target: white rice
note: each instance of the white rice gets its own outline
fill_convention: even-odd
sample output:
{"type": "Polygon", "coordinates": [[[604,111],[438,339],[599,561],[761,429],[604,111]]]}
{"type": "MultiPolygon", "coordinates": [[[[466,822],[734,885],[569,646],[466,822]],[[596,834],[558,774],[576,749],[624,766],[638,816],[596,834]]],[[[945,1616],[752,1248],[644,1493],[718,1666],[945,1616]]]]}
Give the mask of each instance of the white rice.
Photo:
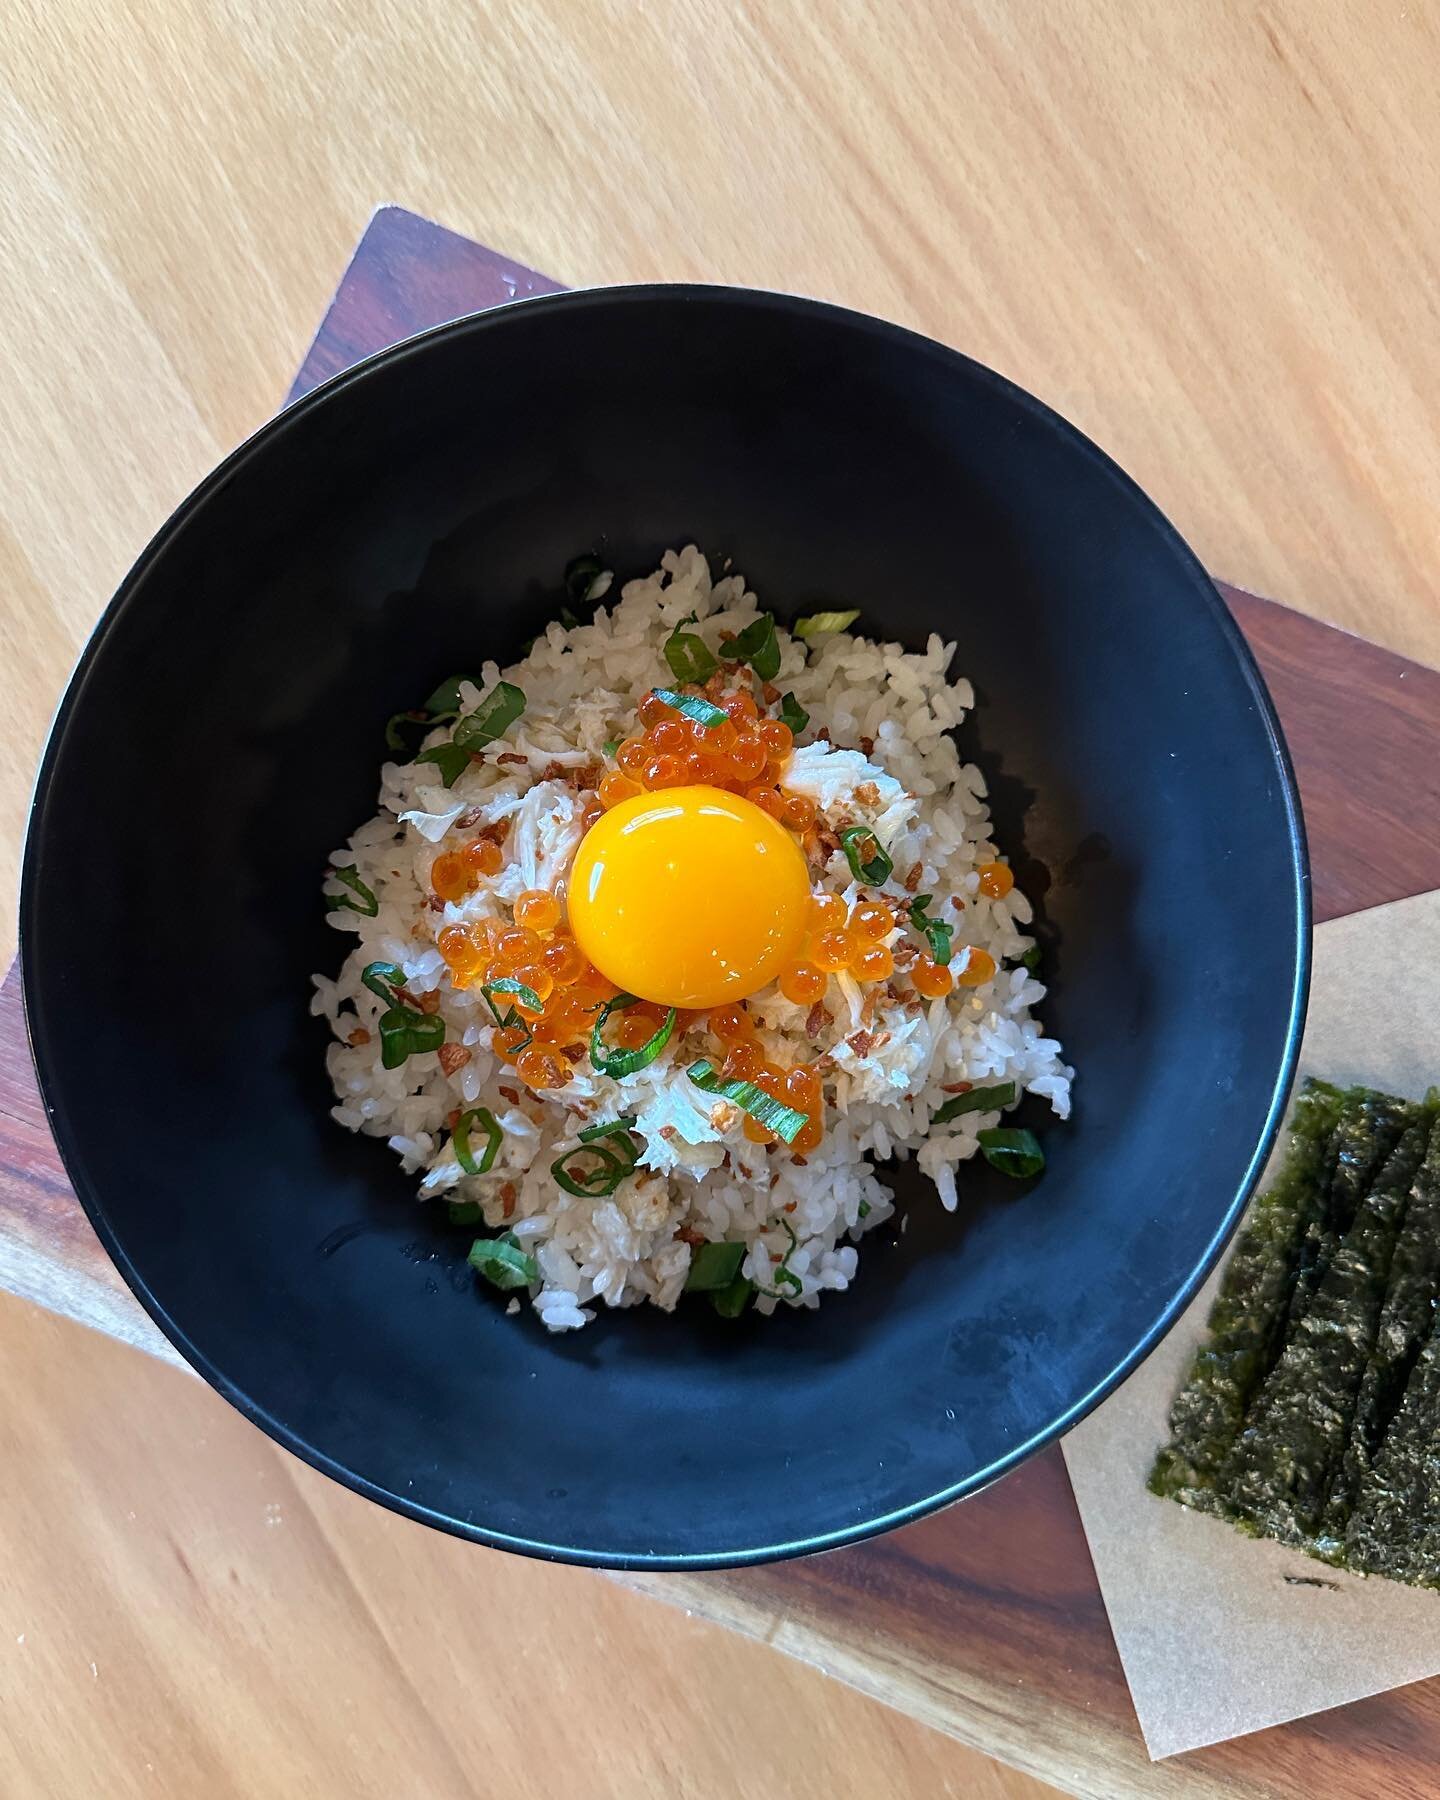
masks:
{"type": "MultiPolygon", "coordinates": [[[[863,990],[846,975],[833,977],[824,1003],[834,1022],[807,1036],[806,1011],[769,989],[749,1001],[767,1056],[783,1066],[830,1056],[824,1144],[806,1158],[746,1140],[739,1113],[698,1091],[684,1070],[713,1046],[700,1034],[618,1083],[581,1060],[567,1086],[534,1094],[490,1050],[493,1017],[481,992],[453,987],[434,939],[446,923],[500,915],[524,888],[561,887],[581,834],[581,796],[559,771],[593,767],[607,742],[633,731],[643,695],[673,681],[660,647],[677,622],[694,612],[711,647],[757,618],[758,602],[738,574],[716,581],[695,546],[666,554],[654,575],[624,585],[619,605],[568,631],[554,623],[516,666],[486,665],[461,698],[466,711],[501,677],[524,689],[527,709],[505,739],[446,790],[433,763],[385,763],[377,812],[334,857],[353,866],[380,903],[375,917],[338,909],[328,917],[353,943],[336,979],[316,975],[312,1011],[328,1019],[337,1038],[326,1055],[342,1126],[388,1140],[424,1197],[478,1202],[488,1228],[508,1230],[536,1262],[530,1299],[549,1329],[575,1329],[593,1318],[596,1305],[677,1304],[692,1260],[691,1237],[743,1242],[760,1312],[784,1303],[809,1307],[856,1276],[856,1241],[895,1212],[874,1162],[914,1155],[949,1210],[957,1205],[957,1170],[1000,1114],[971,1112],[939,1127],[930,1120],[957,1083],[1014,1083],[1068,1117],[1072,1071],[1031,1013],[1047,990],[1016,961],[1030,946],[1031,906],[1017,886],[1001,901],[980,894],[978,866],[996,859],[980,769],[960,763],[950,731],[974,702],[970,682],[947,675],[956,648],[933,635],[920,653],[842,633],[802,643],[781,630],[780,688],[811,715],[783,784],[814,799],[832,825],[863,819],[890,852],[895,872],[879,892],[902,901],[917,889],[937,897],[931,911],[956,925],[956,944],[986,949],[999,970],[992,984],[921,1003],[903,979],[863,990]],[[374,960],[399,964],[411,996],[437,992],[447,1040],[469,1047],[469,1063],[447,1076],[435,1052],[413,1055],[393,1072],[381,1068],[377,1022],[383,1007],[359,977],[374,960]],[[644,1144],[637,1172],[606,1199],[582,1199],[559,1190],[549,1170],[586,1124],[633,1112],[644,1144]],[[432,910],[427,877],[435,856],[508,819],[505,868],[463,901],[432,910]],[[478,1104],[492,1110],[505,1135],[491,1172],[467,1177],[450,1147],[447,1116],[478,1104]]],[[[853,903],[858,891],[842,852],[811,878],[853,903]]]]}

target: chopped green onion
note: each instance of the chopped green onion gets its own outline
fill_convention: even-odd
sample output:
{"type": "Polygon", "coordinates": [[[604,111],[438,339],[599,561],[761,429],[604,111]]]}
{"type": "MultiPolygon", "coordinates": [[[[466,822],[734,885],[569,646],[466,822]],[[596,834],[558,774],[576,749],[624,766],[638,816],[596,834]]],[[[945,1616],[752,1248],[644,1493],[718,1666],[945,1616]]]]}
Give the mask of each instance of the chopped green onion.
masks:
{"type": "Polygon", "coordinates": [[[521,1249],[512,1232],[499,1237],[475,1240],[467,1259],[474,1269],[500,1290],[510,1290],[529,1286],[540,1278],[534,1258],[521,1249]]]}
{"type": "Polygon", "coordinates": [[[860,608],[820,612],[797,620],[792,628],[793,636],[802,639],[807,639],[828,633],[837,633],[847,630],[860,617],[860,608]]]}
{"type": "Polygon", "coordinates": [[[324,897],[327,911],[347,909],[368,917],[375,917],[378,912],[378,902],[374,893],[359,876],[353,865],[342,866],[329,870],[330,877],[346,886],[355,897],[347,895],[324,897]]]}
{"type": "Polygon", "coordinates": [[[638,1003],[637,996],[622,993],[615,996],[602,1007],[593,1026],[590,1043],[591,1064],[600,1072],[618,1080],[652,1063],[669,1041],[676,1022],[676,1009],[671,1007],[657,1030],[646,1043],[635,1049],[609,1049],[603,1041],[603,1027],[612,1012],[623,1010],[638,1003]]]}
{"type": "Polygon", "coordinates": [[[627,1160],[605,1145],[596,1143],[572,1147],[551,1165],[551,1175],[563,1190],[578,1197],[591,1198],[604,1197],[614,1193],[634,1168],[634,1159],[627,1160]]]}
{"type": "Polygon", "coordinates": [[[456,748],[471,751],[479,750],[500,738],[524,713],[527,697],[522,689],[500,680],[472,712],[463,716],[455,726],[452,741],[456,748]]]}
{"type": "Polygon", "coordinates": [[[742,1243],[718,1242],[705,1242],[694,1249],[684,1288],[691,1292],[711,1292],[728,1288],[738,1275],[746,1254],[746,1246],[742,1243]]]}
{"type": "Polygon", "coordinates": [[[755,1291],[755,1285],[750,1279],[738,1274],[729,1285],[711,1294],[711,1304],[715,1312],[723,1318],[733,1319],[739,1316],[749,1304],[755,1291]]]}
{"type": "Polygon", "coordinates": [[[403,988],[405,978],[400,968],[392,963],[377,961],[366,965],[361,974],[362,984],[388,1005],[393,1003],[395,989],[403,988]]]}
{"type": "Polygon", "coordinates": [[[730,660],[747,662],[763,680],[773,680],[780,667],[780,654],[773,615],[764,612],[725,647],[730,660]]]}
{"type": "Polygon", "coordinates": [[[464,683],[479,687],[470,676],[457,675],[449,678],[438,687],[424,703],[424,711],[430,715],[432,724],[444,722],[451,716],[458,716],[460,705],[460,687],[464,683]]]}
{"type": "Polygon", "coordinates": [[[456,745],[452,739],[421,752],[411,760],[417,763],[434,763],[440,771],[443,785],[450,788],[469,764],[470,752],[456,745]]]}
{"type": "Polygon", "coordinates": [[[929,942],[934,962],[938,965],[945,965],[951,962],[953,927],[947,923],[929,918],[925,910],[934,896],[926,894],[916,896],[911,903],[909,915],[911,923],[923,932],[929,942]]]}
{"type": "Polygon", "coordinates": [[[788,1106],[765,1093],[752,1082],[740,1080],[721,1081],[709,1060],[701,1059],[690,1066],[687,1072],[692,1082],[706,1092],[728,1100],[786,1142],[791,1143],[808,1120],[809,1115],[788,1106]]]}
{"type": "Polygon", "coordinates": [[[591,1142],[620,1133],[628,1132],[636,1126],[636,1116],[632,1114],[625,1114],[614,1120],[590,1126],[579,1132],[578,1136],[582,1143],[591,1142]]]}
{"type": "Polygon", "coordinates": [[[1013,1081],[989,1087],[971,1088],[968,1092],[956,1095],[947,1100],[931,1117],[931,1125],[943,1124],[970,1112],[999,1110],[1013,1102],[1016,1096],[1016,1086],[1013,1081]]]}
{"type": "MultiPolygon", "coordinates": [[[[503,977],[483,985],[482,990],[488,998],[496,993],[512,995],[523,1004],[526,1010],[538,1016],[544,1009],[543,1003],[535,991],[526,984],[513,977],[503,977]]],[[[501,1019],[501,1023],[509,1022],[501,1019]]]]}
{"type": "Polygon", "coordinates": [[[790,1270],[783,1263],[773,1271],[773,1278],[777,1283],[782,1281],[792,1288],[797,1293],[803,1291],[803,1282],[790,1270]]]}
{"type": "Polygon", "coordinates": [[[729,717],[722,709],[702,697],[682,694],[671,690],[655,689],[654,693],[663,703],[710,730],[723,722],[729,717]]]}
{"type": "Polygon", "coordinates": [[[797,702],[793,692],[787,692],[782,696],[779,715],[780,719],[796,737],[809,723],[809,715],[797,702]]]}
{"type": "Polygon", "coordinates": [[[600,558],[592,553],[584,553],[574,558],[567,564],[564,574],[565,589],[571,600],[581,604],[588,602],[595,593],[595,584],[605,575],[604,566],[600,558]]]}
{"type": "Polygon", "coordinates": [[[558,617],[559,622],[566,631],[577,628],[581,623],[579,617],[573,612],[569,606],[561,606],[558,617]]]}
{"type": "Polygon", "coordinates": [[[714,655],[699,634],[684,631],[684,625],[697,622],[693,612],[678,623],[663,647],[664,655],[677,683],[703,683],[716,671],[718,664],[714,655]]]}
{"type": "Polygon", "coordinates": [[[467,1226],[481,1223],[483,1216],[483,1210],[480,1204],[474,1201],[458,1201],[450,1200],[447,1206],[449,1223],[458,1226],[467,1226]]]}
{"type": "Polygon", "coordinates": [[[856,824],[845,827],[839,834],[841,844],[853,875],[859,881],[872,886],[881,885],[893,873],[893,863],[873,830],[868,826],[856,824]],[[865,845],[873,846],[873,855],[866,852],[865,845]]]}
{"type": "Polygon", "coordinates": [[[385,727],[384,736],[387,747],[402,754],[408,750],[409,744],[402,734],[403,730],[426,732],[431,728],[432,722],[426,712],[408,710],[391,716],[385,727]]]}
{"type": "Polygon", "coordinates": [[[379,1026],[382,1054],[382,1067],[388,1070],[401,1066],[409,1056],[438,1050],[445,1038],[445,1022],[437,1015],[427,1015],[402,1007],[394,1007],[381,1016],[379,1026]]]}
{"type": "Polygon", "coordinates": [[[1019,965],[1025,968],[1032,975],[1037,972],[1041,959],[1040,946],[1032,944],[1018,960],[1019,965]]]}
{"type": "Polygon", "coordinates": [[[621,740],[615,738],[607,739],[603,747],[603,754],[608,758],[613,759],[619,747],[621,740]]]}
{"type": "Polygon", "coordinates": [[[1027,1129],[997,1128],[979,1132],[978,1142],[985,1159],[998,1170],[1014,1179],[1025,1179],[1041,1172],[1045,1166],[1044,1153],[1035,1135],[1027,1129]]]}
{"type": "Polygon", "coordinates": [[[872,1209],[870,1205],[867,1201],[862,1200],[859,1204],[858,1209],[858,1218],[862,1220],[867,1217],[872,1209]]]}
{"type": "Polygon", "coordinates": [[[482,1106],[466,1110],[457,1121],[452,1133],[452,1146],[463,1170],[469,1175],[482,1175],[489,1172],[494,1163],[503,1139],[503,1130],[491,1112],[482,1106]],[[487,1144],[479,1159],[475,1157],[470,1138],[470,1126],[476,1122],[486,1134],[487,1144]]]}

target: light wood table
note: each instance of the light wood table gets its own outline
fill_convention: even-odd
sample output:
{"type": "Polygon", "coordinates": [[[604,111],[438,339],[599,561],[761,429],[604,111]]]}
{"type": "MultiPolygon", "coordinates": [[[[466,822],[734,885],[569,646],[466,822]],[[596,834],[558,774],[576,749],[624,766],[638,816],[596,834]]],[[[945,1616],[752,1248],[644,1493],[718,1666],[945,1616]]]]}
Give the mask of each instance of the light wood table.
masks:
{"type": "MultiPolygon", "coordinates": [[[[850,5],[466,6],[314,8],[120,8],[62,1],[0,22],[0,646],[9,676],[10,727],[0,740],[0,878],[11,887],[24,804],[43,725],[76,647],[144,537],[226,448],[268,414],[375,199],[402,199],[569,279],[724,278],[815,292],[911,322],[1000,367],[1071,414],[1146,483],[1217,572],[1440,662],[1437,244],[1436,22],[1421,4],[1379,13],[1329,0],[1136,11],[1105,0],[1073,5],[908,6],[885,15],[850,5]]],[[[51,1326],[6,1330],[10,1488],[5,1595],[48,1593],[60,1566],[95,1574],[95,1541],[59,1530],[70,1517],[45,1479],[101,1488],[154,1418],[188,1418],[163,1369],[108,1381],[110,1348],[51,1326]],[[116,1430],[87,1462],[64,1441],[103,1416],[79,1403],[93,1387],[116,1430]]],[[[90,1614],[130,1658],[134,1685],[113,1714],[86,1703],[92,1676],[77,1641],[20,1694],[54,1757],[68,1735],[102,1758],[125,1714],[167,1688],[138,1680],[146,1655],[193,1654],[194,1638],[157,1647],[119,1629],[148,1592],[115,1557],[116,1577],[90,1583],[90,1614]]],[[[160,1433],[151,1510],[177,1505],[179,1430],[160,1433]]],[[[226,1705],[223,1683],[164,1717],[170,1746],[226,1705]]],[[[977,1778],[896,1758],[894,1792],[977,1778]]],[[[506,1614],[499,1577],[485,1600],[523,1645],[521,1595],[544,1612],[539,1572],[506,1614]]],[[[34,1761],[0,1766],[5,1792],[90,1792],[36,1777],[34,1761]]],[[[191,1510],[216,1582],[239,1553],[208,1530],[201,1501],[191,1510]]],[[[393,1600],[413,1566],[399,1540],[383,1552],[393,1600]]],[[[286,1563],[285,1608],[318,1632],[331,1628],[309,1611],[286,1563]]],[[[582,1633],[600,1628],[571,1588],[553,1603],[582,1633]]],[[[316,1566],[354,1567],[321,1530],[311,1541],[316,1566]]],[[[864,1785],[873,1767],[858,1748],[831,1776],[864,1785]]],[[[141,1763],[114,1792],[195,1791],[149,1784],[141,1763]]],[[[201,1582],[194,1611],[202,1639],[214,1594],[201,1582]]],[[[207,1791],[231,1763],[211,1744],[207,1791]]],[[[402,1741],[434,1731],[423,1704],[402,1741]]],[[[861,1731],[848,1699],[836,1728],[861,1731]]]]}

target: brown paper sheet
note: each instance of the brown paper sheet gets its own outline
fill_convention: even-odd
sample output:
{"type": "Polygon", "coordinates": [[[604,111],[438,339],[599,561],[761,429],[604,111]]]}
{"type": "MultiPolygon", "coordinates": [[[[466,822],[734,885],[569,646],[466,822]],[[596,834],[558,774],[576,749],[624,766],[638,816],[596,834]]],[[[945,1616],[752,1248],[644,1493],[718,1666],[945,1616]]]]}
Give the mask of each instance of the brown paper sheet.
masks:
{"type": "MultiPolygon", "coordinates": [[[[1148,1494],[1144,1483],[1156,1449],[1166,1440],[1166,1412],[1204,1330],[1218,1271],[1158,1349],[1116,1394],[1064,1440],[1064,1454],[1118,1648],[1150,1756],[1159,1759],[1440,1673],[1440,1594],[1332,1570],[1302,1553],[1242,1536],[1223,1523],[1148,1494]]],[[[1339,1083],[1362,1082],[1414,1098],[1440,1080],[1440,891],[1323,924],[1315,931],[1312,994],[1299,1069],[1339,1083]]]]}

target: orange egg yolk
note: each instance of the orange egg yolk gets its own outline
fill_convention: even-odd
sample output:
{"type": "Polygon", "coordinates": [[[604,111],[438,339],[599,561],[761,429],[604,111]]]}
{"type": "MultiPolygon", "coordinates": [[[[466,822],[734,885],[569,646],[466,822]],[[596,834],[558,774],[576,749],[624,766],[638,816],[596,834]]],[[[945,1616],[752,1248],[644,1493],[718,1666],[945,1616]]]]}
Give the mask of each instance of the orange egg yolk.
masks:
{"type": "Polygon", "coordinates": [[[745,997],[771,982],[796,951],[805,928],[809,883],[805,862],[791,835],[772,817],[744,798],[706,784],[646,792],[616,805],[592,826],[577,851],[568,886],[569,918],[576,941],[598,970],[624,990],[655,1003],[689,1009],[708,1008],[745,997]]]}

